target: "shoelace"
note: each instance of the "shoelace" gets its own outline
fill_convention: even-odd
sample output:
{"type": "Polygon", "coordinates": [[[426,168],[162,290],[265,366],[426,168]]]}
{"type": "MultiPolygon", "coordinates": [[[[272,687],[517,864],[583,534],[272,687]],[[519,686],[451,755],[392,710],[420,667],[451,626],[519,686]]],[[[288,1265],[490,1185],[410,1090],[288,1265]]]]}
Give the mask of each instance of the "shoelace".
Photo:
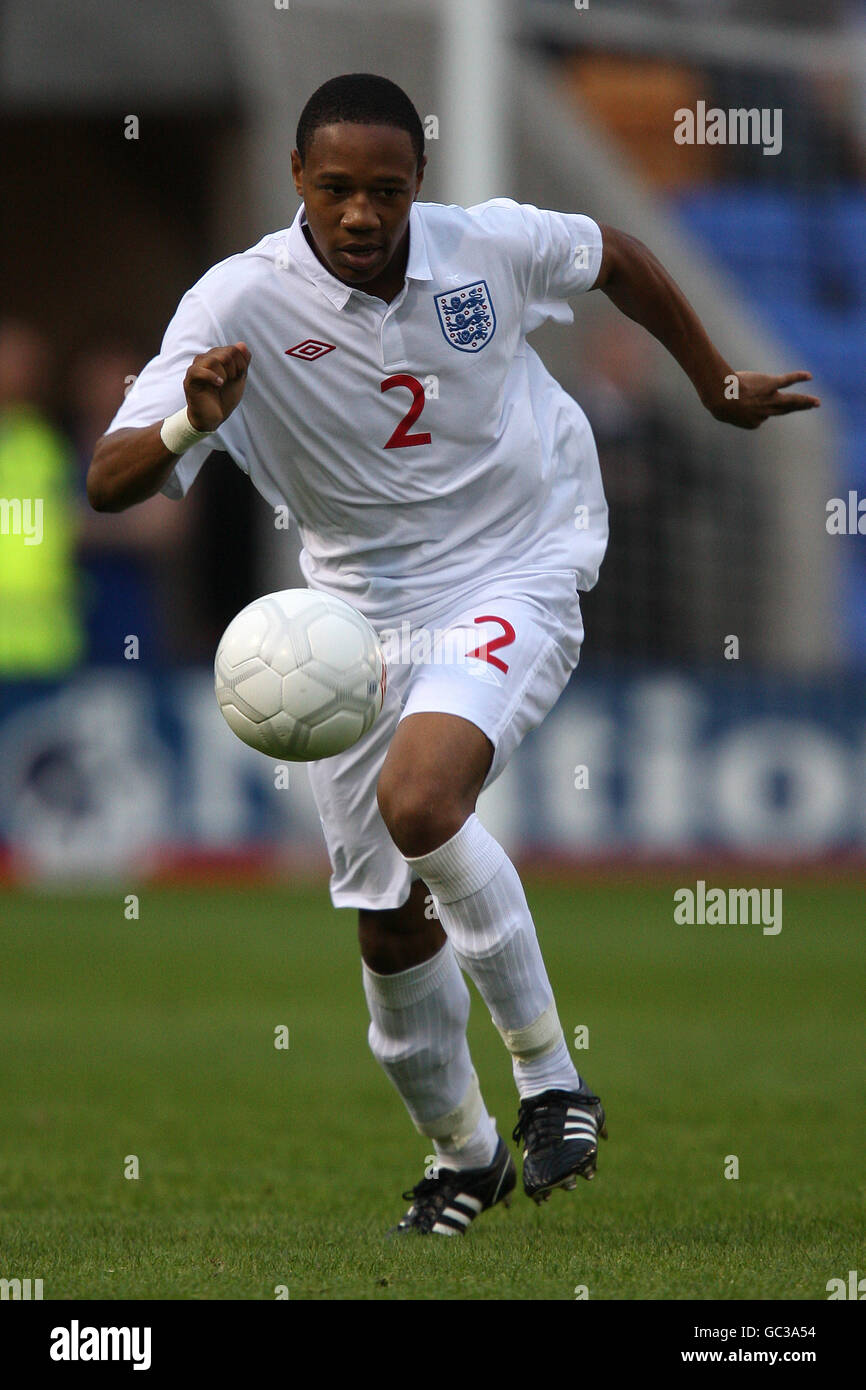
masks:
{"type": "MultiPolygon", "coordinates": [[[[450,1184],[444,1173],[434,1177],[422,1179],[414,1188],[406,1191],[402,1195],[404,1200],[411,1201],[419,1213],[428,1214],[434,1211],[436,1202],[440,1197],[447,1200],[450,1195],[449,1188],[450,1184]]],[[[448,1174],[449,1179],[454,1176],[449,1169],[448,1174]]]]}
{"type": "Polygon", "coordinates": [[[559,1093],[554,1095],[529,1099],[521,1103],[518,1121],[512,1135],[514,1142],[519,1144],[524,1138],[527,1146],[533,1145],[542,1149],[561,1139],[565,1115],[569,1106],[588,1107],[599,1103],[599,1098],[593,1095],[586,1094],[576,1098],[573,1094],[559,1093]]]}

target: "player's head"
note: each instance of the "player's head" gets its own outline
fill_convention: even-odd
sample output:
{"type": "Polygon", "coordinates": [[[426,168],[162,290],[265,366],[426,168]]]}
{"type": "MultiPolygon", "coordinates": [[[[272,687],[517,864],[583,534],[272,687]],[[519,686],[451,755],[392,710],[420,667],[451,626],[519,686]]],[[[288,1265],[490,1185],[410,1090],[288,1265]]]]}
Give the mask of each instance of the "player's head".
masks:
{"type": "Polygon", "coordinates": [[[297,150],[303,165],[315,131],[321,127],[344,123],[378,126],[386,125],[407,132],[415,155],[416,167],[420,169],[424,161],[424,132],[418,112],[405,92],[390,79],[372,74],[357,73],[338,76],[322,84],[307,101],[299,119],[296,136],[297,150]]]}
{"type": "Polygon", "coordinates": [[[336,276],[351,284],[365,284],[379,277],[405,239],[411,206],[420,189],[425,164],[423,127],[416,109],[402,89],[386,78],[369,74],[347,74],[329,80],[313,93],[302,112],[297,129],[297,147],[291,155],[295,187],[304,201],[308,225],[320,257],[336,276]]]}

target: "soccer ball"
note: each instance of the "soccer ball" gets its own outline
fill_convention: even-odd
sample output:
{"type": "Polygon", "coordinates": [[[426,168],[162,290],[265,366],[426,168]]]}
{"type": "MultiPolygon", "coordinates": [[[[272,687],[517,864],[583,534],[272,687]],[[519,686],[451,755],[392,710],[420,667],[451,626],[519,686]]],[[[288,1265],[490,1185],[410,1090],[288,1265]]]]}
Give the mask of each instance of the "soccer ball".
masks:
{"type": "Polygon", "coordinates": [[[375,631],[359,612],[341,599],[306,589],[296,589],[273,593],[254,600],[233,619],[222,636],[215,656],[215,687],[218,704],[230,728],[245,743],[271,757],[295,761],[312,761],[338,754],[355,744],[372,726],[382,707],[386,684],[386,665],[375,631]]]}

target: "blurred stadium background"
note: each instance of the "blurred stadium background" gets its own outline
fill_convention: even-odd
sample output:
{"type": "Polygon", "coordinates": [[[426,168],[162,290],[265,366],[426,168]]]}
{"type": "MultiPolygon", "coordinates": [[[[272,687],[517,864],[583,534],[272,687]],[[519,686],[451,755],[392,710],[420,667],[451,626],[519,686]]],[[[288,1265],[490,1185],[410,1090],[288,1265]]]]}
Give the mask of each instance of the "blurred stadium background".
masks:
{"type": "Polygon", "coordinates": [[[532,340],[552,370],[583,405],[596,432],[611,512],[611,543],[598,588],[584,602],[587,636],[582,665],[558,707],[484,799],[483,818],[519,858],[571,866],[737,858],[830,868],[862,861],[866,842],[866,538],[827,534],[828,500],[866,497],[866,6],[859,0],[588,0],[376,0],[187,0],[107,6],[99,0],[0,0],[0,133],[5,163],[0,255],[7,272],[0,327],[0,498],[44,497],[44,542],[29,546],[8,520],[0,539],[0,877],[7,883],[214,875],[222,866],[324,878],[328,861],[302,767],[277,791],[271,765],[233,739],[215,709],[210,662],[224,624],[256,594],[298,583],[295,540],[222,455],[213,457],[184,505],[160,498],[121,516],[93,515],[83,496],[89,454],[185,291],[210,265],[291,220],[297,205],[288,170],[298,112],[317,83],[341,71],[381,71],[408,89],[429,129],[426,198],[467,203],[496,195],[589,214],[640,236],[681,282],[725,355],[737,368],[810,369],[824,408],[746,434],[714,423],[663,349],[596,295],[577,302],[575,328],[545,326],[532,340]],[[783,146],[676,144],[675,111],[709,107],[781,110],[783,146]]]}

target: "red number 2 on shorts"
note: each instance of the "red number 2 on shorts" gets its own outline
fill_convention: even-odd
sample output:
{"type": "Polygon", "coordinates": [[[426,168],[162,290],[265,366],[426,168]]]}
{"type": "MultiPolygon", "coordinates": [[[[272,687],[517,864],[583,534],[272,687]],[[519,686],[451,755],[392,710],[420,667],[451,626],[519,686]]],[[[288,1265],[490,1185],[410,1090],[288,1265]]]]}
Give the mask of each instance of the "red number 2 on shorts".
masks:
{"type": "Polygon", "coordinates": [[[474,623],[481,623],[490,622],[499,624],[503,628],[503,633],[492,640],[482,644],[467,655],[489,663],[505,673],[509,670],[507,663],[492,654],[495,650],[509,645],[514,642],[516,635],[514,627],[506,619],[493,615],[485,615],[474,618],[474,623]]]}

